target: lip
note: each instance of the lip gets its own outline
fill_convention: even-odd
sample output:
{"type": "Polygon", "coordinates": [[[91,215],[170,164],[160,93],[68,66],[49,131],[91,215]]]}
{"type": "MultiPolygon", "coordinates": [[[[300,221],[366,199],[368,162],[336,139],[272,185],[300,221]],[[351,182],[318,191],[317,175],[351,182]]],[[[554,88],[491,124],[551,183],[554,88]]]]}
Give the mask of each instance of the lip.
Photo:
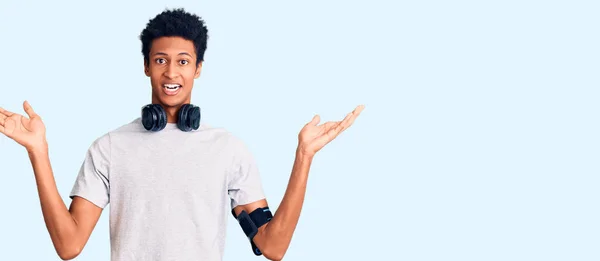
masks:
{"type": "Polygon", "coordinates": [[[161,87],[163,91],[164,94],[168,96],[174,96],[180,93],[180,92],[183,87],[181,84],[177,83],[164,83],[166,84],[177,84],[181,86],[175,91],[168,91],[168,90],[165,86],[164,88],[164,84],[161,87]]]}
{"type": "Polygon", "coordinates": [[[178,82],[164,82],[160,84],[163,86],[168,84],[172,85],[170,84],[176,84],[182,86],[182,84],[178,82]]]}

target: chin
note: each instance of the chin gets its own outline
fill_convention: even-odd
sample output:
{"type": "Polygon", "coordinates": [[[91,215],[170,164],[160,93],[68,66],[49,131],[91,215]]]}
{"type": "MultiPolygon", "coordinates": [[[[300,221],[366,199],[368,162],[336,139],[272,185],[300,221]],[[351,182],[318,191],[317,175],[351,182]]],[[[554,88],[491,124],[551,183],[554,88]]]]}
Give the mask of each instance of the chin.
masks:
{"type": "Polygon", "coordinates": [[[184,103],[182,102],[177,100],[165,99],[161,99],[159,102],[165,107],[176,107],[184,103]]]}
{"type": "Polygon", "coordinates": [[[163,106],[168,107],[178,107],[186,103],[186,99],[183,97],[179,97],[168,96],[164,97],[159,97],[159,101],[163,106]]]}

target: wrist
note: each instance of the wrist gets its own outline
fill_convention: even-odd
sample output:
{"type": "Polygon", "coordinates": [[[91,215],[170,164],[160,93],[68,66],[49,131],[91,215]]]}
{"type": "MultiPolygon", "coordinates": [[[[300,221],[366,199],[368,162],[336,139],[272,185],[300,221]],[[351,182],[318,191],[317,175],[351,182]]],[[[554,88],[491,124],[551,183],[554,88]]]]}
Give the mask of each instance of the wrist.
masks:
{"type": "Polygon", "coordinates": [[[42,141],[35,145],[30,146],[26,148],[27,151],[30,156],[43,156],[48,154],[48,145],[46,141],[47,140],[42,140],[42,141]]]}
{"type": "Polygon", "coordinates": [[[304,161],[311,161],[313,158],[315,154],[315,153],[310,152],[305,149],[304,148],[304,147],[300,145],[297,149],[296,152],[296,159],[304,161]]]}

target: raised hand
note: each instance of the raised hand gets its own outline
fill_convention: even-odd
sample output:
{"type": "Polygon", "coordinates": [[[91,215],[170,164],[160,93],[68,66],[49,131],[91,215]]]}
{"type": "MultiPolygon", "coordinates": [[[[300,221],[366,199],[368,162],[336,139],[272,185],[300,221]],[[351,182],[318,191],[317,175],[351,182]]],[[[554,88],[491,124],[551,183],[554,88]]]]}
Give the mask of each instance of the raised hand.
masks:
{"type": "Polygon", "coordinates": [[[320,118],[319,115],[315,115],[311,121],[304,126],[299,134],[299,149],[308,156],[312,156],[335,138],[341,133],[352,125],[354,121],[364,109],[364,105],[359,105],[341,121],[332,121],[319,125],[320,118]]]}
{"type": "Polygon", "coordinates": [[[19,114],[8,111],[0,107],[0,133],[1,133],[14,140],[19,144],[23,146],[29,151],[45,146],[46,142],[46,131],[44,123],[42,121],[40,116],[36,114],[30,104],[24,100],[23,107],[29,118],[19,114]]]}

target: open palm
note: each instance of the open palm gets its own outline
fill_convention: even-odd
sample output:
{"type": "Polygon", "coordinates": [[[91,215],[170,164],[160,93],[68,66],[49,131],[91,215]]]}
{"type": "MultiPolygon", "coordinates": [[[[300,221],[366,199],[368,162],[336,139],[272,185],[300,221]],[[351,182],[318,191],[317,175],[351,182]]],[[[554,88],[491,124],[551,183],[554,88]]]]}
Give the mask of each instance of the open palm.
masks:
{"type": "Polygon", "coordinates": [[[364,108],[364,105],[358,106],[341,121],[331,121],[318,125],[320,117],[316,114],[311,121],[304,126],[299,135],[299,142],[303,152],[309,155],[313,155],[338,136],[342,132],[351,126],[356,118],[357,118],[364,108]]]}
{"type": "Polygon", "coordinates": [[[0,133],[1,133],[14,140],[21,145],[28,149],[35,148],[36,146],[43,145],[45,138],[45,127],[40,116],[35,113],[33,109],[27,101],[24,101],[23,107],[29,118],[19,114],[8,111],[0,107],[0,133]]]}

